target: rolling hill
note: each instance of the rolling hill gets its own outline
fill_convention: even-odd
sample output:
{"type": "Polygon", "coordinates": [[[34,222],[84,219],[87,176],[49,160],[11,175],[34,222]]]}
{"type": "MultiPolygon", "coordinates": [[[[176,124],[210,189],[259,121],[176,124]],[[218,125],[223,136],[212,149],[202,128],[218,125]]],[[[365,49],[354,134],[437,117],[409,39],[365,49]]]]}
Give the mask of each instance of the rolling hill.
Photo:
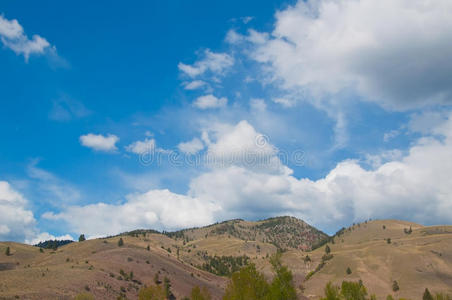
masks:
{"type": "Polygon", "coordinates": [[[269,256],[282,250],[282,261],[291,269],[300,298],[317,299],[323,294],[323,289],[328,280],[338,284],[343,280],[361,281],[380,299],[385,299],[387,294],[419,300],[426,286],[433,291],[452,292],[452,226],[428,226],[393,220],[380,220],[361,223],[342,230],[335,237],[330,237],[302,221],[291,217],[279,217],[255,222],[240,220],[232,220],[203,227],[160,233],[153,230],[138,230],[111,237],[67,244],[55,250],[47,249],[41,251],[38,247],[9,242],[0,242],[0,299],[72,299],[80,292],[88,291],[98,299],[116,299],[120,294],[130,299],[136,299],[140,288],[153,283],[157,275],[160,281],[167,276],[172,283],[172,290],[177,300],[188,295],[194,285],[207,287],[215,299],[221,299],[230,274],[249,262],[253,263],[270,279],[272,275],[269,256]],[[325,255],[325,246],[310,250],[326,242],[332,253],[325,255]],[[401,290],[393,292],[391,286],[396,280],[401,290]],[[10,247],[11,256],[4,255],[6,247],[10,247]],[[117,246],[120,239],[124,242],[124,246],[117,246]],[[347,268],[351,269],[351,274],[346,273],[347,268]]]}

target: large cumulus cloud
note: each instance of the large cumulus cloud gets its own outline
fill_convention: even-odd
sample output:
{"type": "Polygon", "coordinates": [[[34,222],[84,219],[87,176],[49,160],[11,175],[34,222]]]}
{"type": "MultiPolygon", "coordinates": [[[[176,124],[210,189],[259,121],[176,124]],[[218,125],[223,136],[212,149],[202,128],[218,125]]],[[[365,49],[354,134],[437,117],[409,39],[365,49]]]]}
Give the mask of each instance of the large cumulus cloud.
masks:
{"type": "Polygon", "coordinates": [[[258,151],[263,146],[255,142],[260,135],[248,122],[242,121],[234,126],[230,125],[217,126],[209,135],[207,153],[228,158],[228,165],[210,165],[206,172],[191,181],[189,191],[184,195],[173,193],[167,190],[151,190],[145,193],[130,195],[122,205],[111,205],[100,203],[84,206],[73,206],[58,214],[48,214],[47,218],[65,220],[73,230],[89,233],[93,236],[144,227],[170,229],[207,224],[212,222],[236,217],[257,218],[286,214],[297,216],[325,230],[332,232],[340,226],[369,218],[390,218],[407,219],[427,224],[452,222],[452,161],[450,157],[452,150],[452,114],[439,124],[431,128],[427,134],[417,140],[407,152],[392,156],[382,153],[380,163],[368,169],[363,162],[355,160],[343,160],[323,178],[314,181],[307,178],[296,178],[277,156],[277,148],[270,144],[265,146],[266,152],[273,159],[262,161],[272,167],[250,166],[246,163],[247,156],[238,153],[258,151]],[[230,145],[217,148],[226,143],[230,145]]]}
{"type": "Polygon", "coordinates": [[[345,90],[356,92],[364,99],[374,101],[389,109],[403,110],[435,104],[452,104],[452,62],[449,57],[452,47],[452,2],[447,0],[402,0],[398,1],[386,0],[304,0],[277,13],[275,27],[271,35],[251,33],[247,39],[257,46],[251,55],[258,61],[267,65],[266,69],[274,80],[282,81],[286,89],[301,89],[318,98],[328,95],[333,95],[345,90]]]}

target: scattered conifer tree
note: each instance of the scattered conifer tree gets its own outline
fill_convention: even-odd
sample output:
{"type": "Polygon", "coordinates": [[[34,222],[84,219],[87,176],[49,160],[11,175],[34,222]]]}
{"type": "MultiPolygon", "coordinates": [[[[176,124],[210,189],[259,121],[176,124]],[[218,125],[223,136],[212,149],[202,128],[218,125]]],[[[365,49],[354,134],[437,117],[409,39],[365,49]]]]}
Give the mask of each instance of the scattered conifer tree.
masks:
{"type": "Polygon", "coordinates": [[[5,251],[5,255],[8,256],[12,255],[11,254],[10,251],[10,247],[8,246],[5,251]]]}
{"type": "Polygon", "coordinates": [[[392,286],[392,290],[395,292],[399,290],[400,289],[397,281],[395,280],[394,279],[392,286]]]}
{"type": "Polygon", "coordinates": [[[164,290],[161,286],[157,285],[151,285],[151,286],[143,288],[140,291],[138,297],[139,300],[164,300],[166,299],[164,290]]]}
{"type": "Polygon", "coordinates": [[[352,272],[350,268],[351,267],[347,267],[346,271],[347,275],[350,275],[352,272]]]}
{"type": "Polygon", "coordinates": [[[325,253],[328,254],[332,251],[331,250],[329,246],[330,245],[326,245],[325,249],[325,253]]]}
{"type": "Polygon", "coordinates": [[[423,295],[423,300],[434,300],[434,299],[429,290],[427,289],[429,288],[426,288],[423,295]]]}
{"type": "Polygon", "coordinates": [[[118,242],[118,246],[120,247],[124,245],[124,242],[122,238],[120,238],[118,242]]]}
{"type": "Polygon", "coordinates": [[[170,298],[172,294],[171,289],[171,283],[169,278],[165,276],[163,281],[164,285],[164,292],[167,299],[169,299],[170,298]]]}
{"type": "Polygon", "coordinates": [[[84,234],[81,234],[79,237],[78,241],[81,242],[85,241],[86,239],[84,234]]]}

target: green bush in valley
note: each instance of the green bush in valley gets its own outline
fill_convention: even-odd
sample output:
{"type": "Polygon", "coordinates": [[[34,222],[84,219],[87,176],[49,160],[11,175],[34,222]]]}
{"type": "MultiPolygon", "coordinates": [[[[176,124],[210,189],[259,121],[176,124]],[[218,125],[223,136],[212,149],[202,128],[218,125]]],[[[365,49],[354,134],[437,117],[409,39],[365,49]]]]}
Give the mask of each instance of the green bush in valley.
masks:
{"type": "Polygon", "coordinates": [[[232,274],[231,279],[227,287],[223,300],[255,300],[268,299],[269,289],[269,285],[265,279],[263,274],[259,273],[256,269],[255,264],[251,264],[232,274]]]}
{"type": "Polygon", "coordinates": [[[89,293],[81,293],[77,295],[74,299],[75,300],[95,300],[94,296],[89,293]]]}
{"type": "Polygon", "coordinates": [[[191,300],[211,300],[212,298],[211,294],[210,293],[206,287],[200,288],[199,286],[194,286],[191,292],[190,299],[191,300]]]}
{"type": "Polygon", "coordinates": [[[296,292],[293,282],[293,276],[291,272],[287,267],[282,265],[281,260],[281,253],[277,253],[271,257],[270,261],[272,265],[275,276],[270,284],[266,281],[264,275],[256,270],[254,263],[249,265],[232,274],[231,279],[227,287],[223,300],[293,300],[297,299],[296,292]]]}
{"type": "Polygon", "coordinates": [[[279,300],[295,300],[297,297],[295,288],[293,284],[293,276],[291,272],[287,267],[282,265],[281,260],[281,254],[276,254],[272,257],[271,261],[275,275],[271,283],[270,288],[270,299],[279,300]]]}
{"type": "Polygon", "coordinates": [[[340,289],[339,287],[334,285],[330,282],[328,282],[324,290],[325,294],[325,298],[321,298],[321,300],[341,300],[342,295],[341,297],[340,289]]]}
{"type": "Polygon", "coordinates": [[[347,267],[346,271],[347,275],[350,275],[352,272],[350,268],[351,267],[347,267]]]}
{"type": "Polygon", "coordinates": [[[5,251],[5,255],[8,256],[12,255],[11,254],[10,249],[10,247],[8,246],[5,251]]]}
{"type": "Polygon", "coordinates": [[[366,288],[361,284],[357,282],[351,282],[343,281],[341,287],[341,292],[345,298],[345,299],[356,300],[366,300],[367,292],[366,288]]]}
{"type": "Polygon", "coordinates": [[[452,300],[452,296],[447,294],[441,293],[436,293],[434,298],[432,299],[437,300],[452,300]]]}
{"type": "Polygon", "coordinates": [[[141,300],[163,300],[167,299],[165,295],[165,291],[164,290],[161,286],[157,285],[152,285],[148,287],[146,287],[141,289],[138,295],[138,299],[141,300]]]}
{"type": "MultiPolygon", "coordinates": [[[[367,291],[364,285],[360,282],[353,282],[343,281],[341,287],[333,285],[331,282],[327,284],[324,290],[325,296],[322,300],[369,300],[367,296],[367,291]]],[[[371,295],[370,300],[371,300],[375,299],[375,295],[371,295]]]]}

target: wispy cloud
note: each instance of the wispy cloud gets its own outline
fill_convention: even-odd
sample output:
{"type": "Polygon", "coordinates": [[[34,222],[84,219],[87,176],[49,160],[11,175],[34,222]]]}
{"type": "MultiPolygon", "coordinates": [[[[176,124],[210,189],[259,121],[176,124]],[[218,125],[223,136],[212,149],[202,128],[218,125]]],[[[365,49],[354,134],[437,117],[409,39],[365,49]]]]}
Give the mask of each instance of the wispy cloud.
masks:
{"type": "Polygon", "coordinates": [[[67,96],[63,96],[57,100],[53,100],[52,107],[49,113],[49,118],[53,120],[60,121],[68,121],[74,119],[86,117],[92,113],[89,109],[86,108],[82,102],[71,99],[67,96]]]}
{"type": "Polygon", "coordinates": [[[200,109],[209,109],[225,107],[227,104],[227,98],[223,97],[219,98],[211,94],[207,95],[201,96],[196,99],[193,104],[194,106],[200,109]]]}
{"type": "Polygon", "coordinates": [[[27,62],[31,54],[41,55],[48,51],[55,53],[56,52],[56,48],[50,44],[47,40],[39,35],[35,34],[30,38],[26,35],[23,28],[16,19],[10,20],[6,19],[3,15],[0,15],[0,39],[5,47],[10,49],[19,55],[23,55],[27,62]]]}
{"type": "Polygon", "coordinates": [[[208,49],[204,51],[202,58],[191,65],[182,63],[178,63],[178,68],[186,75],[192,78],[197,77],[204,74],[205,72],[209,71],[216,75],[221,75],[229,68],[234,64],[234,58],[226,53],[216,53],[211,51],[208,49]]]}
{"type": "Polygon", "coordinates": [[[74,203],[80,199],[80,191],[71,184],[60,178],[50,172],[38,167],[38,161],[34,160],[27,168],[27,175],[33,180],[34,184],[37,189],[35,192],[40,194],[43,198],[42,201],[45,201],[50,204],[57,207],[62,206],[69,204],[74,203]]]}

